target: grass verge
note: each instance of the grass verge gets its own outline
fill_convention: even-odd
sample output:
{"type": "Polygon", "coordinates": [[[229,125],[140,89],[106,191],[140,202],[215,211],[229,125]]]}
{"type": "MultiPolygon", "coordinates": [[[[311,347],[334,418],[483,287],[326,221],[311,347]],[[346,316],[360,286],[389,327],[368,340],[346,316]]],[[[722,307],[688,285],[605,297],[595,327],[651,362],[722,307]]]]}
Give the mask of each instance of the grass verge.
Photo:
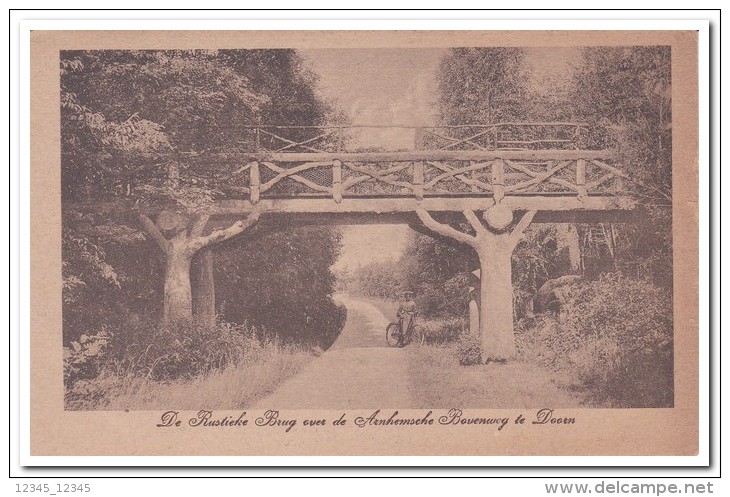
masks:
{"type": "Polygon", "coordinates": [[[193,378],[162,381],[154,380],[130,374],[124,376],[105,370],[98,377],[88,380],[80,380],[74,387],[76,395],[67,395],[66,408],[70,410],[115,410],[124,411],[177,409],[182,410],[216,409],[229,410],[246,408],[273,391],[284,381],[298,372],[317,355],[313,352],[299,347],[282,345],[276,342],[266,342],[261,347],[249,352],[239,361],[227,367],[198,375],[193,378]]]}
{"type": "Polygon", "coordinates": [[[501,364],[494,363],[463,366],[459,364],[457,342],[443,345],[408,346],[408,371],[414,391],[412,397],[419,400],[418,408],[562,408],[579,407],[584,405],[584,397],[578,392],[570,392],[567,379],[538,366],[517,360],[501,364]]]}

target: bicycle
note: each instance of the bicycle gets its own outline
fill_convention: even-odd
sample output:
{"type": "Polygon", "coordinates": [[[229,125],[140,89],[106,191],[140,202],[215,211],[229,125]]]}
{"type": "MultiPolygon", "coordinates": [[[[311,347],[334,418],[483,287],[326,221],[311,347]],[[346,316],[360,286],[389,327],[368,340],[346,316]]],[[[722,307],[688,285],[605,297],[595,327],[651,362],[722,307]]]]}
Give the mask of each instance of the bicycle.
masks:
{"type": "Polygon", "coordinates": [[[423,328],[419,325],[415,323],[415,315],[414,315],[406,332],[405,336],[401,341],[401,333],[400,324],[398,321],[389,323],[386,329],[386,343],[393,348],[398,346],[402,347],[414,341],[420,345],[424,344],[425,338],[425,334],[423,328]]]}

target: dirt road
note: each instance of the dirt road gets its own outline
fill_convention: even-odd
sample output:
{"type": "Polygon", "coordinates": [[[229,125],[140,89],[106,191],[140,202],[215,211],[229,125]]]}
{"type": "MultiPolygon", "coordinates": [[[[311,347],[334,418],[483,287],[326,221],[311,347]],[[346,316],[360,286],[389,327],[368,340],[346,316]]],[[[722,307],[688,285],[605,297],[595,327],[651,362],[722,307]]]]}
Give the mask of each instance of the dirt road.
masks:
{"type": "Polygon", "coordinates": [[[459,365],[452,349],[435,346],[412,346],[402,349],[388,347],[385,341],[385,329],[390,320],[374,305],[366,300],[341,296],[336,299],[348,308],[346,325],[333,346],[284,383],[272,394],[258,402],[254,407],[261,409],[331,409],[336,410],[382,408],[414,409],[464,407],[462,408],[579,407],[583,402],[581,396],[558,387],[555,375],[535,365],[515,360],[507,363],[465,367],[459,365]]]}
{"type": "Polygon", "coordinates": [[[388,347],[385,341],[385,329],[390,320],[378,309],[367,301],[341,296],[336,299],[346,306],[348,311],[346,324],[339,337],[329,350],[313,361],[298,374],[286,382],[271,395],[258,402],[255,408],[270,409],[326,409],[409,408],[414,406],[409,383],[406,350],[388,347]]]}

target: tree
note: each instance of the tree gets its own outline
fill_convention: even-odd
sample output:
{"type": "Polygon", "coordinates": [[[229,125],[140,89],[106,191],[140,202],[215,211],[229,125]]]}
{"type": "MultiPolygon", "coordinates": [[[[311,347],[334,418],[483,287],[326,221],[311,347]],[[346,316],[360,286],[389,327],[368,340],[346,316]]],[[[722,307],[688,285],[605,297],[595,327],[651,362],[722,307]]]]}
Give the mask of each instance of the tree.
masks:
{"type": "Polygon", "coordinates": [[[467,291],[471,281],[471,272],[480,266],[476,253],[469,248],[437,233],[428,234],[414,233],[408,242],[402,263],[410,260],[410,264],[401,264],[407,273],[406,279],[408,288],[415,291],[418,307],[425,316],[461,316],[465,311],[468,301],[467,291]]]}
{"type": "MultiPolygon", "coordinates": [[[[529,70],[524,49],[512,47],[452,48],[445,54],[439,67],[438,86],[439,123],[447,125],[481,125],[524,120],[529,114],[529,70]]],[[[467,289],[474,284],[471,272],[479,268],[479,257],[469,244],[458,244],[448,237],[440,236],[437,232],[413,237],[407,248],[408,257],[413,258],[418,262],[409,268],[409,286],[416,291],[419,306],[426,314],[446,316],[463,315],[466,311],[469,297],[467,289]]],[[[466,222],[458,226],[461,231],[473,229],[466,222]]],[[[453,134],[464,133],[464,130],[452,130],[453,134]]],[[[468,133],[476,133],[471,128],[468,133]]]]}
{"type": "MultiPolygon", "coordinates": [[[[230,176],[240,165],[225,155],[234,150],[252,151],[257,143],[244,126],[272,119],[298,119],[297,124],[320,124],[326,120],[329,109],[316,94],[314,79],[293,50],[228,50],[224,51],[178,50],[146,51],[66,51],[61,55],[62,157],[63,202],[66,211],[97,211],[103,203],[116,205],[119,216],[107,216],[108,229],[123,225],[137,233],[141,225],[146,236],[162,249],[164,282],[163,316],[166,323],[192,317],[192,309],[210,309],[209,305],[192,305],[192,297],[212,300],[212,286],[199,285],[201,292],[190,288],[190,265],[195,260],[199,261],[199,281],[212,281],[212,259],[207,252],[215,244],[239,235],[255,222],[257,214],[212,231],[218,225],[209,222],[205,213],[212,202],[236,190],[230,176]]],[[[66,279],[70,290],[81,288],[79,273],[69,266],[66,279]]],[[[72,216],[64,217],[64,231],[74,240],[72,216]]]]}
{"type": "MultiPolygon", "coordinates": [[[[126,199],[145,209],[164,209],[156,226],[144,213],[139,215],[147,235],[157,242],[166,258],[164,312],[164,323],[193,317],[189,275],[190,262],[196,251],[212,244],[220,233],[201,239],[205,224],[184,222],[211,202],[216,194],[215,185],[208,179],[212,164],[189,164],[180,155],[179,150],[193,151],[202,146],[217,146],[232,134],[222,126],[233,108],[245,115],[255,112],[262,98],[249,91],[245,77],[219,63],[215,53],[191,51],[102,51],[98,52],[64,53],[62,61],[62,137],[64,201],[126,199]],[[171,239],[167,240],[162,234],[170,230],[171,239]],[[185,244],[191,236],[197,240],[185,244]]],[[[237,224],[226,231],[227,237],[237,232],[237,224]]]]}
{"type": "Polygon", "coordinates": [[[456,229],[445,223],[438,222],[424,209],[419,209],[416,214],[427,228],[443,236],[451,238],[472,248],[478,255],[481,270],[480,313],[479,327],[482,341],[482,359],[487,360],[503,360],[513,357],[516,351],[513,328],[513,321],[512,258],[513,251],[524,236],[524,232],[531,222],[536,212],[529,211],[524,214],[510,231],[502,232],[485,227],[473,211],[464,211],[464,215],[473,230],[473,235],[456,229]]]}
{"type": "Polygon", "coordinates": [[[183,321],[193,320],[193,296],[190,281],[190,271],[193,258],[199,251],[240,235],[258,221],[259,213],[255,212],[225,229],[215,230],[210,235],[202,236],[208,220],[209,215],[199,214],[190,227],[190,219],[178,213],[163,211],[158,218],[157,223],[153,223],[146,215],[140,213],[140,220],[145,230],[155,241],[165,256],[166,261],[163,323],[168,326],[183,321]],[[163,235],[163,231],[170,234],[169,239],[163,235]]]}
{"type": "MultiPolygon", "coordinates": [[[[611,239],[616,238],[619,242],[615,250],[608,250],[616,265],[628,273],[648,276],[665,288],[671,287],[672,248],[671,227],[672,171],[672,156],[671,49],[663,46],[639,46],[635,47],[594,47],[584,49],[582,61],[575,75],[576,91],[574,100],[579,117],[610,130],[608,145],[619,149],[621,165],[630,173],[631,181],[624,182],[624,189],[637,198],[641,211],[632,225],[621,226],[611,239]]],[[[594,139],[588,145],[607,145],[594,139]]],[[[583,232],[584,240],[589,241],[592,234],[583,232]]],[[[599,246],[591,248],[600,255],[599,246]]]]}
{"type": "Polygon", "coordinates": [[[525,54],[523,49],[511,47],[480,47],[478,48],[454,48],[449,50],[442,60],[439,70],[438,91],[439,96],[438,105],[440,121],[444,124],[490,124],[519,119],[525,114],[526,75],[525,54]]]}

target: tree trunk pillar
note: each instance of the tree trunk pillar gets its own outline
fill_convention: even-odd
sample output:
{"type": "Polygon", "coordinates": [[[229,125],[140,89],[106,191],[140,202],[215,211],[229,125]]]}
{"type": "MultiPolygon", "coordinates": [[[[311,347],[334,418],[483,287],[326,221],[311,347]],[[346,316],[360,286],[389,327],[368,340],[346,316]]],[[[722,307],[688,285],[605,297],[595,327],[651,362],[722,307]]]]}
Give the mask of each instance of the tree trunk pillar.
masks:
{"type": "Polygon", "coordinates": [[[475,235],[468,234],[433,219],[426,209],[418,209],[417,214],[425,226],[437,233],[454,239],[470,246],[477,252],[480,263],[479,328],[482,345],[482,358],[484,362],[505,360],[514,357],[516,353],[513,318],[513,308],[512,269],[511,258],[513,250],[524,236],[524,231],[532,221],[537,211],[527,211],[519,220],[511,231],[506,231],[513,220],[513,211],[498,204],[486,211],[483,216],[490,228],[486,228],[473,211],[465,210],[463,215],[475,231],[475,235]]]}
{"type": "Polygon", "coordinates": [[[167,325],[192,320],[192,296],[190,280],[190,271],[192,256],[185,246],[181,246],[173,241],[170,245],[166,267],[164,294],[164,310],[163,323],[167,325]]]}
{"type": "Polygon", "coordinates": [[[205,322],[214,323],[215,311],[212,246],[240,235],[259,220],[259,211],[255,209],[245,220],[238,221],[226,229],[217,229],[206,236],[202,236],[210,217],[206,214],[199,214],[192,224],[189,214],[173,211],[164,211],[159,214],[156,223],[143,213],[137,214],[147,235],[155,241],[164,254],[166,263],[164,292],[163,325],[169,327],[179,323],[192,321],[194,315],[205,322]],[[196,294],[196,301],[194,309],[191,276],[195,278],[196,294]],[[191,275],[192,260],[197,253],[195,275],[191,275]],[[171,238],[166,237],[163,233],[167,233],[171,238]]]}
{"type": "Polygon", "coordinates": [[[196,255],[195,274],[193,290],[193,313],[197,322],[210,326],[214,326],[216,313],[215,304],[215,290],[213,270],[214,260],[213,250],[210,248],[204,248],[196,255]]]}
{"type": "Polygon", "coordinates": [[[479,329],[482,343],[483,361],[501,361],[513,358],[516,354],[513,318],[513,306],[512,269],[511,258],[513,246],[505,240],[501,244],[499,239],[508,237],[508,234],[492,234],[497,243],[489,243],[482,245],[478,251],[481,269],[480,288],[480,314],[479,329]]]}
{"type": "Polygon", "coordinates": [[[567,224],[559,223],[556,228],[558,245],[560,249],[564,249],[567,253],[571,274],[582,274],[582,261],[579,236],[576,224],[567,224]]]}

